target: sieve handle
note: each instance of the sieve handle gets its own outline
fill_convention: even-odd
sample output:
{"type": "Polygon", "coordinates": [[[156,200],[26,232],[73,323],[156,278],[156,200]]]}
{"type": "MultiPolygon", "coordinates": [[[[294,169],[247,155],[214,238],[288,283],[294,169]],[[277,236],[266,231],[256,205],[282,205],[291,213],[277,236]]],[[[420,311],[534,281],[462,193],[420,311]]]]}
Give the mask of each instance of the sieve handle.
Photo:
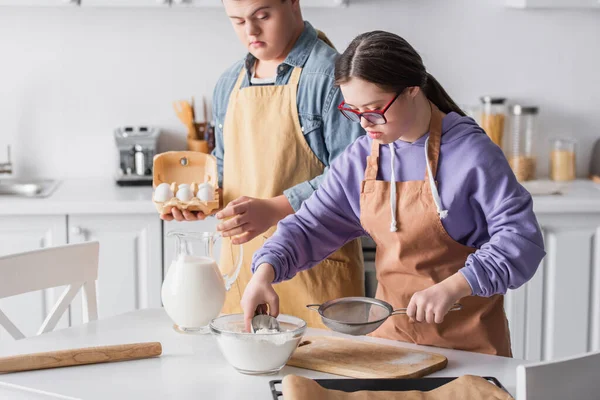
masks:
{"type": "MultiPolygon", "coordinates": [[[[407,314],[407,308],[403,308],[395,310],[389,315],[403,315],[407,314]]],[[[455,303],[449,310],[450,311],[457,311],[462,310],[463,306],[459,303],[455,303]]]]}
{"type": "Polygon", "coordinates": [[[318,311],[318,309],[319,309],[321,305],[319,304],[308,304],[310,305],[306,305],[306,309],[307,308],[314,311],[318,311]]]}

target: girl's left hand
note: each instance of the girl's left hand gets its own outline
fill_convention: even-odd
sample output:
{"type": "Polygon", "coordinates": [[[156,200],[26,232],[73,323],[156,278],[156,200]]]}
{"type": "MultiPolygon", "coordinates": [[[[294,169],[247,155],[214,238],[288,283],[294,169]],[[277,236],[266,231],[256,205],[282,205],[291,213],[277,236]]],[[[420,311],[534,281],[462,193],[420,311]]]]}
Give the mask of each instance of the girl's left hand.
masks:
{"type": "Polygon", "coordinates": [[[419,322],[436,323],[438,324],[443,322],[444,318],[452,306],[459,300],[464,297],[473,294],[469,284],[461,273],[458,272],[447,279],[427,289],[417,292],[413,295],[407,308],[407,313],[408,317],[419,322]]]}

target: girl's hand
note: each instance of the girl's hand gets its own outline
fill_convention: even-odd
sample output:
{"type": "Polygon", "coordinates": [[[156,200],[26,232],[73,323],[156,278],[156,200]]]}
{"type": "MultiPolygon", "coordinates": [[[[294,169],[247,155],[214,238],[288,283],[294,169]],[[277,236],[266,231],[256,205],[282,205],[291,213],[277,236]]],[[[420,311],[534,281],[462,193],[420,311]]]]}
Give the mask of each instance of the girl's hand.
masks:
{"type": "Polygon", "coordinates": [[[436,323],[438,324],[443,322],[445,316],[455,303],[462,298],[471,295],[472,291],[469,284],[461,273],[457,273],[447,279],[423,291],[417,292],[413,295],[407,308],[407,313],[408,317],[419,322],[436,323]]]}
{"type": "Polygon", "coordinates": [[[266,263],[258,266],[254,274],[245,289],[241,300],[241,304],[244,314],[245,327],[247,332],[251,332],[251,321],[255,314],[257,307],[265,304],[269,306],[269,314],[274,317],[279,316],[279,297],[273,288],[272,283],[275,277],[275,271],[271,265],[266,263]]]}

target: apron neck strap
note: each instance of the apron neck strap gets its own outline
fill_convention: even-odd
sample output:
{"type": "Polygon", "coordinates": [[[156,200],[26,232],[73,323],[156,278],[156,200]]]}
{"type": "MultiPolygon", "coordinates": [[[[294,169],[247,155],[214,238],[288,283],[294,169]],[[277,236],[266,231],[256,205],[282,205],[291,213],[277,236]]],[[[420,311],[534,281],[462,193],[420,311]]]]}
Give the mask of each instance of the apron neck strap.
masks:
{"type": "Polygon", "coordinates": [[[372,143],[370,156],[367,159],[367,166],[365,172],[365,180],[376,180],[378,171],[379,158],[380,146],[380,142],[377,140],[373,140],[372,143]]]}
{"type": "Polygon", "coordinates": [[[431,115],[429,131],[429,137],[427,141],[428,146],[426,150],[427,158],[429,165],[425,173],[425,180],[428,181],[428,170],[431,171],[432,178],[435,179],[437,172],[440,149],[442,129],[442,114],[436,105],[430,102],[431,111],[431,115]]]}
{"type": "Polygon", "coordinates": [[[295,67],[292,73],[288,82],[289,85],[293,85],[297,86],[299,82],[302,69],[301,67],[295,67]]]}
{"type": "Polygon", "coordinates": [[[233,89],[233,92],[238,92],[241,87],[243,81],[246,74],[246,68],[241,68],[241,70],[239,74],[236,82],[233,89]]]}
{"type": "MultiPolygon", "coordinates": [[[[442,114],[435,104],[430,102],[431,112],[431,117],[429,131],[429,137],[426,143],[427,159],[429,165],[426,169],[425,176],[425,180],[428,181],[428,171],[431,170],[431,174],[434,180],[437,172],[440,149],[442,128],[442,114]]],[[[378,170],[380,147],[381,143],[377,140],[373,140],[372,143],[370,155],[367,160],[367,166],[365,172],[365,180],[376,180],[378,170]]]]}

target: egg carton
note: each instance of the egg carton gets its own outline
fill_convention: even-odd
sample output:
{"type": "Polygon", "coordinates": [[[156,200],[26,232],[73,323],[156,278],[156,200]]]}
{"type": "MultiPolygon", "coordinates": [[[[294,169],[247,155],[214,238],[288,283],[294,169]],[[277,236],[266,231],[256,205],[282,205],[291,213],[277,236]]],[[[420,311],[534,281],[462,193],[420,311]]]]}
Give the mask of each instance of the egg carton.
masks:
{"type": "Polygon", "coordinates": [[[220,192],[218,184],[218,173],[216,159],[213,155],[192,151],[172,151],[156,155],[153,160],[153,186],[155,190],[160,185],[164,183],[169,184],[169,188],[172,195],[166,201],[155,201],[153,192],[153,202],[158,212],[162,214],[169,212],[172,207],[195,212],[200,211],[207,215],[213,215],[220,207],[220,192]],[[176,197],[184,184],[188,185],[192,196],[190,200],[183,200],[176,197]],[[206,189],[213,192],[213,199],[209,199],[206,189]],[[200,196],[203,200],[197,197],[200,188],[202,192],[200,196]],[[204,184],[210,184],[208,188],[202,189],[204,184]]]}

